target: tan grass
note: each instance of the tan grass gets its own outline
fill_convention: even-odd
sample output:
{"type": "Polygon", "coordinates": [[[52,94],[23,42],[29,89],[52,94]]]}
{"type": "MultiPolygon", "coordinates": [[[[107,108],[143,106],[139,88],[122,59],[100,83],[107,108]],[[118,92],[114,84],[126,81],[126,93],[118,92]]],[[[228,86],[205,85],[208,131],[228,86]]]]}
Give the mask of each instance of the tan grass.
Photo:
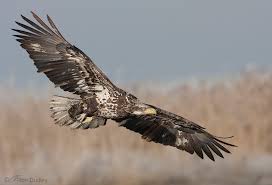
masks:
{"type": "MultiPolygon", "coordinates": [[[[138,86],[132,87],[133,93],[149,103],[156,105],[184,116],[202,125],[215,135],[226,136],[234,135],[235,138],[228,140],[240,147],[232,149],[233,155],[227,155],[225,160],[217,158],[216,164],[209,161],[202,161],[191,155],[173,148],[143,141],[138,134],[132,133],[124,128],[120,128],[113,122],[109,122],[106,126],[91,130],[72,130],[54,125],[49,115],[48,106],[48,98],[33,98],[34,94],[25,92],[22,96],[19,92],[10,93],[14,90],[4,88],[1,92],[0,117],[0,184],[4,182],[4,178],[20,174],[25,177],[43,177],[47,179],[47,184],[190,184],[195,184],[201,179],[202,184],[234,184],[246,184],[250,182],[266,183],[267,179],[271,178],[272,173],[269,167],[272,163],[272,158],[268,157],[272,154],[272,113],[272,73],[249,72],[243,74],[238,80],[219,82],[211,85],[204,82],[200,83],[195,87],[185,84],[178,86],[167,91],[160,91],[138,86]],[[260,166],[257,159],[265,161],[260,166]],[[271,173],[265,174],[266,170],[270,170],[271,173]],[[242,175],[244,179],[237,181],[242,175]],[[244,170],[251,165],[250,170],[244,170]],[[252,170],[256,168],[257,172],[252,170]]],[[[36,93],[35,97],[39,97],[36,93]]]]}

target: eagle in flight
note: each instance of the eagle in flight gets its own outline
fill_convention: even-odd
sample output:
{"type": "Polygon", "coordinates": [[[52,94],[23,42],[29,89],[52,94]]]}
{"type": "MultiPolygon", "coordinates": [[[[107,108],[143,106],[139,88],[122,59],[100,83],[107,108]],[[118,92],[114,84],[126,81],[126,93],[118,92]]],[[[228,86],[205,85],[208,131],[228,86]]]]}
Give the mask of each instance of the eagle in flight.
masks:
{"type": "Polygon", "coordinates": [[[24,23],[16,22],[22,29],[11,29],[20,34],[14,35],[22,47],[26,50],[37,68],[37,72],[42,72],[58,87],[65,91],[75,94],[78,98],[59,96],[53,96],[50,105],[51,115],[57,125],[68,126],[75,129],[79,128],[83,129],[96,128],[100,126],[105,125],[108,119],[116,121],[119,125],[142,135],[145,140],[172,146],[185,151],[191,154],[196,153],[200,158],[204,159],[204,153],[214,162],[214,153],[223,158],[222,152],[231,153],[225,146],[236,146],[221,140],[225,138],[215,136],[209,133],[201,126],[181,116],[169,112],[152,105],[142,102],[135,96],[115,86],[109,79],[94,63],[85,53],[75,46],[69,43],[62,35],[50,17],[47,15],[48,24],[46,23],[34,13],[31,12],[36,22],[31,20],[22,15],[24,23]]]}

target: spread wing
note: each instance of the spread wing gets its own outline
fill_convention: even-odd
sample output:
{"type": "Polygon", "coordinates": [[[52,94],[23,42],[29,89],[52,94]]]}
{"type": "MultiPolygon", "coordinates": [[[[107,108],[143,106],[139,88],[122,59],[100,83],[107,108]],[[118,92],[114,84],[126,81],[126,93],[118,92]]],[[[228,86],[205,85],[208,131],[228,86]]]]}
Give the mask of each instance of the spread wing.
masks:
{"type": "Polygon", "coordinates": [[[172,146],[173,146],[179,149],[184,150],[192,154],[195,152],[200,158],[204,159],[203,151],[210,159],[214,161],[213,153],[214,153],[223,158],[222,150],[227,153],[231,152],[223,145],[236,146],[225,142],[221,140],[217,137],[210,134],[204,130],[204,128],[182,117],[169,112],[163,110],[153,106],[152,107],[156,109],[157,113],[156,115],[148,115],[133,117],[128,118],[120,121],[120,126],[126,127],[126,128],[136,132],[140,133],[145,140],[172,146]]]}
{"type": "Polygon", "coordinates": [[[90,58],[81,51],[81,50],[67,42],[55,25],[50,17],[48,15],[47,17],[49,25],[42,21],[35,13],[31,12],[37,23],[34,22],[23,16],[22,17],[26,24],[15,22],[24,29],[12,29],[20,34],[14,36],[18,37],[17,41],[20,42],[22,47],[28,52],[30,57],[33,61],[39,72],[43,72],[54,84],[64,90],[80,95],[91,93],[105,89],[110,90],[116,88],[97,66],[92,62],[90,58]]]}

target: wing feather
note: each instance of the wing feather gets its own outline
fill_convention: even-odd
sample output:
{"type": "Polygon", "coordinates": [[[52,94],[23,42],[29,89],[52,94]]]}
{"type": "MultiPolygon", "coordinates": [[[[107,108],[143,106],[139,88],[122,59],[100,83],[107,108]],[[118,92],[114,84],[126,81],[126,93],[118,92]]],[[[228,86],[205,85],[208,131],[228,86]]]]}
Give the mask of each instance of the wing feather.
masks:
{"type": "Polygon", "coordinates": [[[48,18],[49,23],[54,30],[62,39],[66,41],[65,39],[60,32],[52,20],[48,14],[47,16],[47,20],[48,18]]]}
{"type": "Polygon", "coordinates": [[[16,39],[29,54],[30,58],[33,59],[34,63],[38,70],[37,72],[42,72],[58,87],[64,90],[80,95],[95,93],[93,90],[95,86],[99,85],[110,92],[117,88],[92,61],[92,60],[79,49],[66,41],[50,17],[47,15],[49,26],[33,12],[31,12],[37,23],[36,23],[22,15],[22,19],[26,22],[26,24],[15,22],[21,27],[26,30],[14,29],[12,30],[20,34],[13,35],[19,39],[16,39]]]}

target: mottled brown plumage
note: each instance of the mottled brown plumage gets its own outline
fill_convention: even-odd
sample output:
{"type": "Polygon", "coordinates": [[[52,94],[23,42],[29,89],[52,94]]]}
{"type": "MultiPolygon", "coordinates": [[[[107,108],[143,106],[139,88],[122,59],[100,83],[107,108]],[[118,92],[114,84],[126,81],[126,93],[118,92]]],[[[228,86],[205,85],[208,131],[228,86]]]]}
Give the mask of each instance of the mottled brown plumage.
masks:
{"type": "Polygon", "coordinates": [[[15,22],[25,30],[17,29],[12,29],[19,33],[16,39],[29,54],[39,72],[44,73],[55,85],[63,90],[77,95],[77,98],[58,96],[54,96],[50,103],[50,109],[56,124],[68,126],[72,128],[83,128],[81,129],[95,128],[106,124],[107,119],[111,119],[117,121],[122,126],[141,134],[143,139],[175,147],[193,154],[195,152],[199,157],[204,158],[203,152],[212,160],[214,160],[214,153],[223,158],[222,152],[231,153],[224,146],[235,146],[221,140],[221,139],[206,132],[204,128],[195,123],[184,118],[151,105],[145,104],[129,93],[115,86],[107,77],[93,62],[88,56],[75,46],[66,41],[49,16],[47,16],[49,25],[42,21],[36,14],[32,12],[35,22],[23,16],[22,17],[26,24],[15,22]]]}

